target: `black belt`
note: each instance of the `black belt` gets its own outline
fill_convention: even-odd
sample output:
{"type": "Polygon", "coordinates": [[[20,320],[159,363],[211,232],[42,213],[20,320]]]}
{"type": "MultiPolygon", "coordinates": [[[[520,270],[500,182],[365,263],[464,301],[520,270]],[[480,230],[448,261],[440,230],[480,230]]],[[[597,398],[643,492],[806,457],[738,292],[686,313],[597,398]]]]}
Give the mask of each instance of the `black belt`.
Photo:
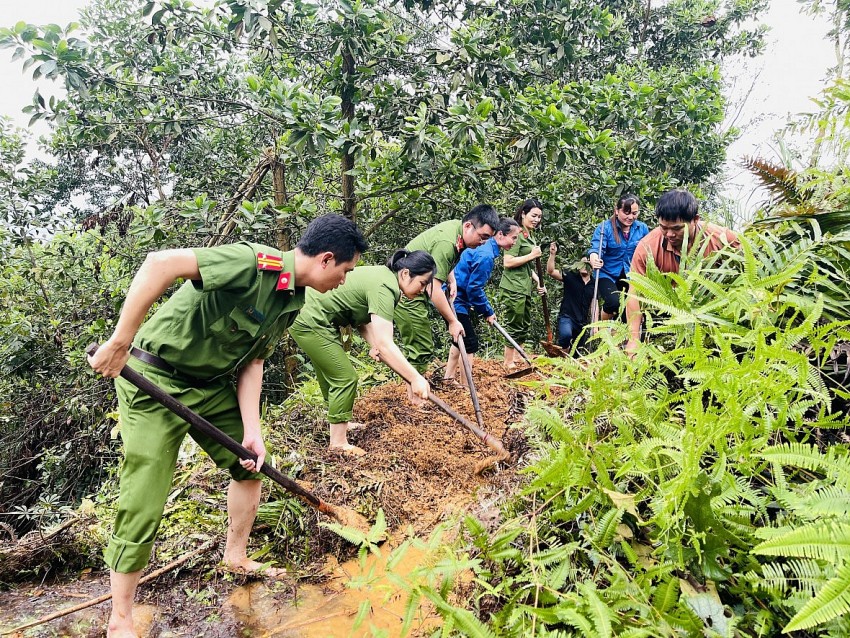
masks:
{"type": "Polygon", "coordinates": [[[204,380],[189,376],[177,370],[160,357],[133,346],[130,350],[130,355],[141,361],[146,363],[162,371],[172,375],[194,387],[204,387],[210,384],[213,380],[204,380]]]}

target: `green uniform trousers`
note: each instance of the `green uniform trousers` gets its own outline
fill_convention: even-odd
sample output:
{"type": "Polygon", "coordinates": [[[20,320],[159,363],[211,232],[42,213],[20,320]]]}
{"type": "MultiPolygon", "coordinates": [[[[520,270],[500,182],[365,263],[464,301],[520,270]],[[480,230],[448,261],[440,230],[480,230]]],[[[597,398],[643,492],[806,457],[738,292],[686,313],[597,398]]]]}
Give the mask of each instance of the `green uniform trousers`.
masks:
{"type": "Polygon", "coordinates": [[[503,327],[518,344],[528,340],[531,324],[531,296],[523,293],[503,289],[499,289],[499,300],[502,307],[502,315],[503,327]]]}
{"type": "Polygon", "coordinates": [[[321,390],[328,407],[328,421],[333,424],[351,421],[353,406],[356,398],[358,383],[358,376],[352,365],[349,357],[342,345],[338,330],[324,326],[308,327],[297,321],[289,328],[289,333],[298,345],[310,358],[321,390]]]}
{"type": "MultiPolygon", "coordinates": [[[[120,489],[117,514],[112,537],[105,551],[105,561],[112,570],[123,574],[140,570],[148,563],[166,500],[170,491],[180,446],[187,432],[210,456],[218,467],[228,469],[234,480],[259,479],[260,475],[244,470],[235,455],[204,435],[189,432],[190,425],[122,378],[117,378],[116,383],[119,404],[120,432],[124,447],[124,458],[120,470],[120,489]]],[[[243,438],[243,427],[235,390],[229,380],[223,379],[203,388],[191,387],[183,380],[131,357],[129,365],[194,411],[200,414],[238,442],[243,438]]]]}
{"type": "Polygon", "coordinates": [[[394,314],[394,323],[400,335],[399,346],[406,358],[421,375],[425,373],[434,355],[434,342],[428,308],[430,301],[425,295],[420,295],[413,299],[403,297],[396,307],[394,314]]]}

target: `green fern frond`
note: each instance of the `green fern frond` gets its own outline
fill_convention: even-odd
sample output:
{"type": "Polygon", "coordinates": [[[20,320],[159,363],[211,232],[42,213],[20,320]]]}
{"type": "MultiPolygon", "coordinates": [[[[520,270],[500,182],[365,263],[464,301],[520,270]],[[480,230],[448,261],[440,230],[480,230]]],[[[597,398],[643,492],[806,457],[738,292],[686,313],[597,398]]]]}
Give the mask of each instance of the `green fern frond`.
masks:
{"type": "Polygon", "coordinates": [[[679,598],[679,582],[678,578],[668,578],[657,586],[652,596],[652,603],[654,608],[663,614],[673,609],[677,603],[679,598]]]}
{"type": "Polygon", "coordinates": [[[602,548],[608,547],[613,540],[617,532],[617,527],[621,521],[623,513],[622,509],[612,508],[599,519],[594,527],[593,534],[591,539],[595,546],[602,548]]]}
{"type": "Polygon", "coordinates": [[[366,534],[356,528],[345,526],[336,523],[324,522],[325,521],[319,523],[319,525],[331,531],[347,541],[351,544],[357,546],[362,546],[368,543],[366,534]]]}
{"type": "Polygon", "coordinates": [[[441,615],[448,620],[451,619],[452,624],[460,630],[464,636],[471,638],[498,638],[492,630],[479,620],[468,610],[455,607],[449,603],[434,591],[430,588],[423,588],[422,592],[435,606],[441,615]]]}
{"type": "Polygon", "coordinates": [[[756,546],[752,551],[757,554],[780,556],[788,556],[817,559],[833,562],[850,559],[850,524],[838,521],[822,521],[803,526],[765,541],[756,546]]]}
{"type": "Polygon", "coordinates": [[[808,601],[783,629],[783,633],[806,629],[825,623],[850,612],[850,563],[846,563],[839,568],[836,577],[829,581],[818,593],[815,597],[808,601]]]}
{"type": "Polygon", "coordinates": [[[832,448],[825,454],[812,446],[803,443],[791,442],[769,447],[755,456],[776,464],[801,468],[813,471],[821,471],[841,485],[850,489],[850,457],[843,455],[839,456],[836,448],[832,448]]]}
{"type": "Polygon", "coordinates": [[[563,604],[557,607],[556,611],[558,619],[580,631],[582,636],[586,638],[598,638],[591,621],[572,607],[567,607],[563,604]]]}
{"type": "Polygon", "coordinates": [[[760,453],[756,453],[757,457],[771,462],[787,466],[798,467],[814,471],[820,469],[824,460],[823,454],[818,450],[812,446],[803,443],[793,442],[789,442],[769,447],[760,453]]]}
{"type": "MultiPolygon", "coordinates": [[[[784,598],[794,591],[798,591],[811,597],[828,579],[818,561],[806,559],[791,559],[783,563],[769,563],[762,566],[762,573],[750,572],[745,576],[746,580],[759,590],[764,591],[779,598],[784,598]]],[[[832,576],[833,572],[830,568],[828,576],[832,576]]]]}
{"type": "Polygon", "coordinates": [[[583,583],[578,587],[589,613],[590,619],[593,624],[596,631],[596,635],[602,638],[611,638],[613,634],[611,620],[611,616],[613,612],[606,603],[602,601],[592,583],[583,583]]]}

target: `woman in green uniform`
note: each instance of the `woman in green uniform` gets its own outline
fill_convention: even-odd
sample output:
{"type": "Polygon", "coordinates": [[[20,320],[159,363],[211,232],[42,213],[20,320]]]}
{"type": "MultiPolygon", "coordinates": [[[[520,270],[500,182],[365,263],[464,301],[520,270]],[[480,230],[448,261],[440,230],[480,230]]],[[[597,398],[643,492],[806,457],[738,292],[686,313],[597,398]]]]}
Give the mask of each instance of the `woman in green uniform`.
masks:
{"type": "Polygon", "coordinates": [[[312,294],[308,291],[304,308],[289,332],[312,361],[321,390],[328,405],[328,419],[330,423],[330,449],[359,456],[365,454],[364,450],[347,442],[347,431],[360,425],[352,422],[352,411],[357,391],[358,377],[340,340],[339,329],[345,326],[356,327],[371,347],[370,354],[375,360],[382,360],[413,382],[408,387],[408,396],[415,404],[427,399],[430,391],[427,381],[407,360],[393,340],[393,315],[402,294],[410,300],[421,295],[432,281],[436,271],[435,261],[428,252],[399,250],[392,255],[385,266],[363,266],[355,268],[342,286],[326,294],[312,294]]]}
{"type": "MultiPolygon", "coordinates": [[[[531,263],[542,254],[540,246],[535,244],[532,233],[542,221],[542,205],[537,199],[531,198],[521,203],[516,210],[514,217],[521,229],[517,242],[504,256],[504,268],[499,287],[499,296],[504,309],[502,314],[507,332],[519,343],[527,340],[531,321],[531,298],[534,287],[538,293],[542,293],[541,283],[531,263]]],[[[504,349],[504,367],[509,370],[516,366],[514,362],[516,351],[510,347],[504,349]]]]}

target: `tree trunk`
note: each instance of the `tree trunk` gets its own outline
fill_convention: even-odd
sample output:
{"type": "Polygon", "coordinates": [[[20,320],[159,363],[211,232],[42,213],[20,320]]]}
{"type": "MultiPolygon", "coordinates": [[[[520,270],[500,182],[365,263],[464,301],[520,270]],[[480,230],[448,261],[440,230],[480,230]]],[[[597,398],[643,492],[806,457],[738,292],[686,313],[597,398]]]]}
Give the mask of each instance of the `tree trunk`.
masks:
{"type": "MultiPolygon", "coordinates": [[[[354,151],[351,143],[346,143],[342,148],[341,171],[341,181],[343,205],[343,215],[356,222],[356,207],[357,203],[355,194],[354,177],[348,173],[354,168],[354,151]]],[[[343,61],[342,69],[343,75],[343,81],[341,109],[343,117],[350,123],[354,118],[354,97],[355,89],[354,84],[355,62],[351,49],[345,48],[342,55],[343,61]]]]}
{"type": "MultiPolygon", "coordinates": [[[[288,197],[286,187],[286,165],[277,155],[273,161],[272,169],[273,181],[274,202],[276,209],[286,205],[288,201],[288,197]]],[[[278,248],[282,251],[287,251],[291,249],[291,230],[284,220],[277,219],[276,223],[278,248]]]]}
{"type": "Polygon", "coordinates": [[[221,245],[223,241],[236,227],[235,217],[239,204],[246,199],[251,199],[275,160],[276,155],[268,148],[263,154],[257,166],[239,187],[228,202],[219,222],[216,234],[209,238],[206,247],[221,245]]]}

